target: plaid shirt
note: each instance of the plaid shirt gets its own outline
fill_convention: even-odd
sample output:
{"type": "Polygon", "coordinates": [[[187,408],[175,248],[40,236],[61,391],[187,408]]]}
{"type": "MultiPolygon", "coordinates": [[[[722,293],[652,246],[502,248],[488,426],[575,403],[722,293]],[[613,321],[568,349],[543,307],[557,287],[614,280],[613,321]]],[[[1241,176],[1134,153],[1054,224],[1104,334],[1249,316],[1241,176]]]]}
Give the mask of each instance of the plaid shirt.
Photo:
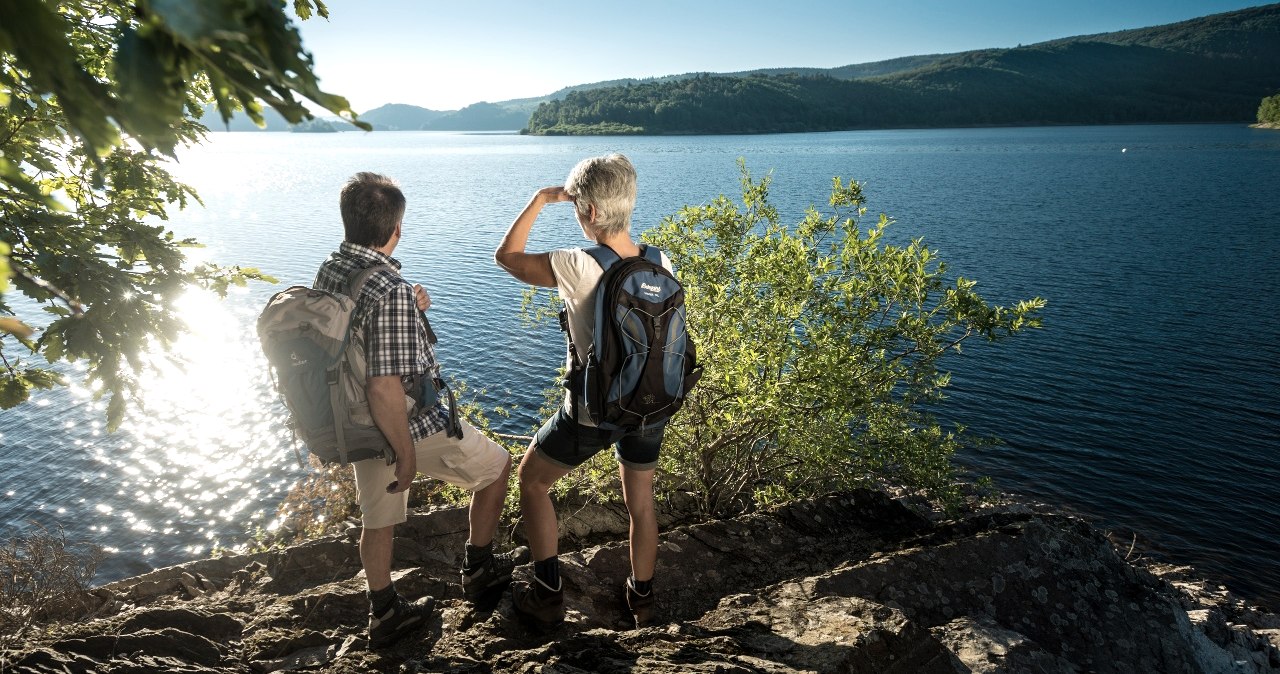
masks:
{"type": "MultiPolygon", "coordinates": [[[[327,292],[348,293],[351,279],[359,270],[381,264],[389,265],[397,271],[382,271],[371,274],[358,297],[353,322],[364,334],[368,377],[400,375],[407,393],[411,387],[413,375],[425,374],[429,377],[439,377],[439,367],[418,310],[412,287],[398,273],[401,262],[371,248],[343,241],[337,250],[319,268],[313,287],[327,292]]],[[[446,429],[448,421],[448,411],[442,399],[434,406],[408,419],[411,436],[415,442],[446,429]]]]}

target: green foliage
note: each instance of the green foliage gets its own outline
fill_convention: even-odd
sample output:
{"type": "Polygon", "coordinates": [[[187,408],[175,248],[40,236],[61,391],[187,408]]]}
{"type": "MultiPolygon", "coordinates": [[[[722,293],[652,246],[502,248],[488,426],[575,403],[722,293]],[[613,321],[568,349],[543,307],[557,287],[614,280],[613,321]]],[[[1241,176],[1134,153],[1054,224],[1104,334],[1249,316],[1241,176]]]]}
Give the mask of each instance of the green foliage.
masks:
{"type": "MultiPolygon", "coordinates": [[[[884,76],[850,80],[833,78],[821,72],[735,77],[705,75],[569,92],[562,100],[542,103],[529,119],[529,134],[617,133],[616,128],[651,134],[702,133],[763,133],[899,127],[1190,122],[1241,122],[1252,118],[1259,99],[1273,91],[1280,78],[1280,5],[1270,5],[1162,27],[1067,39],[1012,49],[989,49],[921,59],[914,70],[891,70],[884,76]]],[[[832,69],[831,74],[859,76],[856,70],[832,69]]]]}
{"type": "Polygon", "coordinates": [[[556,320],[563,304],[555,290],[530,286],[522,292],[520,311],[522,321],[527,327],[543,323],[548,320],[556,320]]]}
{"type": "Polygon", "coordinates": [[[8,290],[9,282],[12,273],[8,258],[11,248],[7,243],[0,241],[0,294],[8,290]]]}
{"type": "Polygon", "coordinates": [[[1257,122],[1267,124],[1280,124],[1280,93],[1263,99],[1257,111],[1257,122]]]}
{"type": "Polygon", "coordinates": [[[613,121],[597,121],[588,123],[570,123],[558,122],[551,126],[537,129],[537,135],[557,136],[574,135],[641,135],[646,133],[645,128],[613,121]]]}
{"type": "Polygon", "coordinates": [[[36,526],[30,533],[13,536],[0,549],[0,633],[6,636],[0,640],[0,646],[14,646],[29,626],[53,620],[80,618],[95,602],[89,593],[89,584],[103,555],[102,549],[90,544],[68,543],[62,531],[52,532],[36,526]],[[7,644],[3,642],[11,638],[16,641],[7,644]]]}
{"type": "Polygon", "coordinates": [[[769,179],[754,182],[743,167],[743,205],[721,198],[705,206],[686,207],[644,238],[667,251],[687,290],[690,327],[706,371],[683,412],[670,424],[663,468],[697,486],[706,511],[720,513],[746,507],[744,500],[790,498],[863,483],[874,474],[945,493],[955,481],[950,459],[962,439],[943,430],[921,407],[939,401],[950,376],[939,368],[940,357],[974,335],[994,340],[1038,324],[1039,298],[1009,308],[987,305],[974,291],[975,283],[962,277],[947,285],[945,267],[919,238],[902,247],[884,242],[891,220],[882,214],[870,228],[860,229],[864,198],[859,184],[834,179],[828,216],[813,209],[794,227],[785,226],[768,200],[769,179]]]}
{"type": "Polygon", "coordinates": [[[706,371],[682,410],[669,424],[660,468],[670,488],[692,488],[706,513],[725,514],[766,503],[864,484],[876,477],[919,486],[944,499],[956,496],[952,455],[966,441],[958,431],[945,431],[924,408],[941,401],[950,375],[939,367],[941,359],[972,337],[994,341],[1040,324],[1038,314],[1045,302],[1037,298],[1008,307],[988,305],[974,292],[976,282],[961,277],[949,282],[946,267],[919,238],[901,246],[888,243],[885,234],[894,221],[883,215],[863,229],[864,198],[860,184],[834,179],[827,214],[811,208],[801,222],[788,227],[768,200],[769,178],[754,182],[743,165],[741,205],[722,196],[707,205],[685,207],[642,238],[666,251],[685,287],[689,328],[706,371]]]}
{"type": "MultiPolygon", "coordinates": [[[[0,292],[15,290],[26,298],[0,297],[0,409],[25,401],[29,391],[56,383],[45,363],[82,359],[98,395],[109,395],[108,426],[119,424],[145,350],[170,344],[182,328],[172,306],[191,283],[204,283],[219,291],[265,276],[253,269],[207,265],[188,269],[180,249],[193,242],[179,240],[163,226],[171,207],[183,208],[197,197],[192,188],[174,180],[166,169],[163,156],[200,139],[206,130],[194,119],[211,100],[225,120],[239,106],[260,122],[263,102],[295,123],[311,117],[297,97],[301,95],[353,120],[347,101],[319,90],[310,59],[282,3],[253,0],[224,0],[219,2],[84,0],[57,3],[38,0],[5,0],[0,9],[0,292]]],[[[319,0],[294,0],[294,10],[300,18],[328,12],[319,0]]]]}
{"type": "MultiPolygon", "coordinates": [[[[243,0],[193,3],[175,0],[140,0],[133,2],[94,0],[55,4],[36,0],[9,0],[0,6],[0,49],[7,55],[3,83],[23,94],[50,95],[57,99],[68,130],[80,136],[92,150],[102,153],[117,145],[122,132],[147,147],[169,153],[188,137],[180,124],[195,101],[191,94],[210,95],[225,119],[240,107],[260,122],[261,100],[295,123],[312,117],[294,95],[299,94],[336,113],[354,118],[345,99],[320,91],[310,55],[302,49],[300,37],[283,10],[283,4],[243,0]]],[[[295,12],[305,20],[314,8],[323,17],[328,11],[319,0],[294,0],[295,12]]]]}

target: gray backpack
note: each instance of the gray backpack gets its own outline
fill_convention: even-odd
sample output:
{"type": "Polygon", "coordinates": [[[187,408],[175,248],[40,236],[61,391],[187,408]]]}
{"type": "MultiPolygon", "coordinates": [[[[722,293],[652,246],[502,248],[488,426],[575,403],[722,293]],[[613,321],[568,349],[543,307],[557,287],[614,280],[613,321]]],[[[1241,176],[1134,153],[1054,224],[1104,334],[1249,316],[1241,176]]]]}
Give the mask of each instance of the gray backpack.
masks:
{"type": "MultiPolygon", "coordinates": [[[[360,291],[371,275],[380,270],[394,270],[385,264],[361,270],[353,276],[346,295],[299,286],[291,287],[272,296],[257,320],[257,329],[263,351],[270,365],[276,387],[290,413],[288,425],[314,456],[326,463],[335,462],[345,463],[381,457],[389,464],[394,462],[395,452],[372,419],[366,393],[366,363],[363,335],[352,321],[360,291]]],[[[410,417],[417,412],[417,404],[412,397],[406,396],[406,407],[410,417]]]]}

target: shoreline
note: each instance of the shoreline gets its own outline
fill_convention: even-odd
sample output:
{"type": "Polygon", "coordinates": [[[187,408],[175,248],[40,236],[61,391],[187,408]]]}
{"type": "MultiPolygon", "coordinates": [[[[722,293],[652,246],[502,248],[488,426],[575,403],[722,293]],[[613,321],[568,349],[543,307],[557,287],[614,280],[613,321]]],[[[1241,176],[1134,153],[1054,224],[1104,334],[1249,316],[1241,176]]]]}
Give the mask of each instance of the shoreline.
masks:
{"type": "MultiPolygon", "coordinates": [[[[1280,614],[1280,604],[1266,597],[1251,595],[1238,589],[1227,589],[1233,583],[1222,574],[1203,570],[1193,563],[1180,560],[1177,554],[1151,544],[1152,537],[1142,530],[1123,525],[1105,523],[1103,517],[1068,505],[1047,503],[1027,495],[1005,490],[998,490],[998,495],[991,497],[991,502],[965,514],[972,515],[995,509],[1024,509],[1029,512],[1066,516],[1088,522],[1106,536],[1118,550],[1126,550],[1137,559],[1143,559],[1152,564],[1190,570],[1192,575],[1266,611],[1280,614]]],[[[209,556],[156,567],[143,572],[90,584],[91,591],[123,584],[155,580],[170,584],[175,575],[170,571],[211,563],[215,569],[223,567],[219,560],[236,559],[248,563],[259,559],[265,552],[235,552],[233,548],[225,548],[220,552],[211,551],[209,556]]],[[[907,496],[908,489],[892,485],[881,485],[880,489],[914,508],[940,516],[928,501],[907,496]]],[[[666,525],[698,523],[693,519],[669,511],[666,525]]],[[[625,521],[620,521],[612,534],[625,536],[627,530],[625,521]]],[[[326,538],[322,536],[282,546],[286,549],[326,538]]],[[[447,506],[428,504],[415,509],[421,513],[447,506]]],[[[579,543],[600,541],[592,538],[579,539],[579,543]]],[[[966,483],[966,490],[972,494],[975,485],[966,483]]]]}
{"type": "Polygon", "coordinates": [[[306,665],[328,672],[395,671],[407,659],[429,672],[455,666],[461,657],[485,671],[525,671],[532,662],[598,671],[604,662],[628,662],[644,671],[680,671],[688,652],[704,653],[708,663],[774,662],[776,672],[835,671],[858,662],[876,672],[894,662],[905,671],[953,671],[943,666],[957,661],[979,672],[1000,664],[1000,671],[1280,671],[1280,618],[1202,577],[1193,568],[1131,557],[1086,520],[1005,495],[950,519],[912,492],[888,487],[806,499],[727,520],[690,523],[678,506],[664,508],[659,568],[666,625],[631,632],[619,620],[614,584],[627,574],[626,511],[606,503],[564,513],[562,558],[569,622],[551,638],[529,632],[514,618],[506,596],[488,613],[463,603],[456,570],[466,530],[466,510],[454,507],[414,512],[401,530],[394,573],[402,592],[439,597],[445,612],[426,633],[385,652],[362,649],[366,601],[354,530],[278,550],[195,561],[107,584],[92,591],[98,604],[87,621],[52,625],[0,655],[15,673],[61,662],[72,671],[102,667],[186,666],[185,672],[272,671],[306,665]]]}
{"type": "Polygon", "coordinates": [[[969,130],[992,129],[1059,128],[1153,126],[1195,126],[1218,125],[1235,126],[1245,124],[1254,128],[1280,128],[1280,124],[1271,127],[1240,121],[1176,121],[1154,122],[1139,122],[1091,123],[1066,122],[1058,123],[988,124],[941,126],[920,126],[916,125],[894,126],[865,126],[822,129],[787,130],[717,131],[672,131],[652,132],[642,130],[620,132],[552,133],[530,131],[526,128],[519,131],[519,135],[538,137],[636,137],[741,136],[783,135],[868,131],[969,130]]]}

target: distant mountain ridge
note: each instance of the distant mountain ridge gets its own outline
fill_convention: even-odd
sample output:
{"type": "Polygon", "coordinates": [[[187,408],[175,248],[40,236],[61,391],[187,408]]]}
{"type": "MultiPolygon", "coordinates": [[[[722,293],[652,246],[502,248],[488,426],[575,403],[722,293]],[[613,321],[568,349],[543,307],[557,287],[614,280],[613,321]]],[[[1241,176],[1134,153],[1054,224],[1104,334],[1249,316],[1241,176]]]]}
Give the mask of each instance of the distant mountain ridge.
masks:
{"type": "MultiPolygon", "coordinates": [[[[522,130],[527,126],[531,115],[542,103],[561,99],[574,92],[625,86],[687,80],[710,75],[737,77],[765,74],[825,74],[838,79],[851,79],[876,76],[913,69],[936,62],[950,55],[927,55],[902,57],[869,63],[848,65],[832,68],[786,67],[722,73],[695,72],[647,78],[626,78],[569,86],[545,96],[476,103],[455,111],[439,111],[409,104],[391,103],[360,113],[358,117],[380,131],[425,130],[484,131],[522,130]]],[[[223,124],[211,105],[206,107],[202,121],[213,131],[289,131],[291,126],[271,108],[264,109],[265,127],[257,127],[244,112],[236,112],[229,123],[223,124]]],[[[324,117],[341,130],[355,130],[337,117],[324,117]]]]}
{"type": "Polygon", "coordinates": [[[904,127],[1252,121],[1262,98],[1280,89],[1280,3],[1161,26],[1056,40],[1012,49],[989,49],[929,57],[898,64],[906,68],[866,77],[838,78],[828,73],[797,70],[778,75],[758,74],[745,77],[699,76],[692,79],[571,92],[561,100],[544,102],[531,117],[528,132],[541,134],[644,133],[758,133],[904,127]]]}
{"type": "MultiPolygon", "coordinates": [[[[538,133],[748,133],[883,127],[1149,122],[1251,121],[1261,98],[1280,91],[1280,3],[1159,26],[1059,39],[1010,49],[983,49],[957,53],[910,56],[830,68],[783,67],[724,73],[695,72],[648,78],[625,78],[565,87],[546,96],[476,103],[455,111],[439,111],[406,104],[386,104],[359,114],[377,130],[526,131],[538,133]]],[[[226,126],[208,110],[203,120],[213,131],[289,131],[284,119],[268,108],[264,130],[238,112],[226,126]]],[[[326,118],[342,131],[354,129],[335,118],[326,118]]]]}
{"type": "Polygon", "coordinates": [[[446,111],[438,111],[407,104],[390,103],[359,114],[360,120],[370,123],[377,130],[419,130],[425,125],[450,113],[446,111]]]}

